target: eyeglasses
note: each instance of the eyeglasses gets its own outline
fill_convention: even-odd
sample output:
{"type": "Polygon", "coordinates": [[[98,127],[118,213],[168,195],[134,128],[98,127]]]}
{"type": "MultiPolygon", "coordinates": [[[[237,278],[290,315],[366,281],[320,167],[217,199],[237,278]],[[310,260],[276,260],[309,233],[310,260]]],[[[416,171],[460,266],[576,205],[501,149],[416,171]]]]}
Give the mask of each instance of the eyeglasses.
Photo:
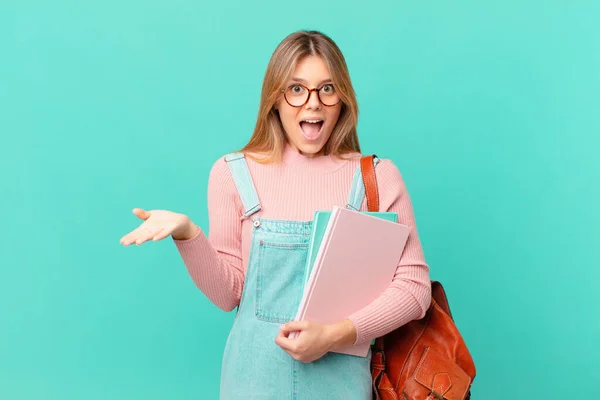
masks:
{"type": "Polygon", "coordinates": [[[326,84],[319,88],[309,89],[303,85],[299,84],[289,85],[286,89],[282,89],[286,102],[293,107],[302,107],[308,102],[310,95],[313,91],[317,92],[317,97],[322,104],[326,106],[333,106],[339,103],[341,99],[335,90],[334,86],[331,84],[326,84]]]}

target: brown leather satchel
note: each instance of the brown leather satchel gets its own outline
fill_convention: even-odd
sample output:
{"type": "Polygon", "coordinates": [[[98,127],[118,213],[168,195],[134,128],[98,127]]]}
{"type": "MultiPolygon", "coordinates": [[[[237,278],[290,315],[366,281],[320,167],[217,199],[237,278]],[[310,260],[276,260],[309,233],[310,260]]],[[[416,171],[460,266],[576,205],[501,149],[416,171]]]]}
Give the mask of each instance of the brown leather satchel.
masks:
{"type": "MultiPolygon", "coordinates": [[[[471,386],[476,373],[474,362],[460,333],[454,323],[443,287],[438,281],[432,281],[432,297],[431,304],[426,314],[422,319],[412,321],[377,339],[372,348],[372,358],[371,367],[373,382],[374,400],[460,400],[469,399],[471,386]]],[[[374,154],[361,158],[361,170],[365,187],[368,211],[379,211],[379,197],[373,160],[374,154]]]]}

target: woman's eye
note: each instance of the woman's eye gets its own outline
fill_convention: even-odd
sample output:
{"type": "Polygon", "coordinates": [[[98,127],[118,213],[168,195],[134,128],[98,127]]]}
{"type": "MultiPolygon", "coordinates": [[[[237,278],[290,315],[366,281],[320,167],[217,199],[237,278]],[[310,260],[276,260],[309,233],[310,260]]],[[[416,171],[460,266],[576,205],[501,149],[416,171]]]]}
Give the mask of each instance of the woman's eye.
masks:
{"type": "Polygon", "coordinates": [[[292,86],[292,89],[291,89],[293,93],[298,94],[298,93],[302,93],[303,89],[303,87],[298,85],[292,86]]]}
{"type": "Polygon", "coordinates": [[[333,92],[334,90],[333,85],[329,84],[328,84],[324,86],[323,85],[322,91],[327,94],[329,94],[333,92]]]}

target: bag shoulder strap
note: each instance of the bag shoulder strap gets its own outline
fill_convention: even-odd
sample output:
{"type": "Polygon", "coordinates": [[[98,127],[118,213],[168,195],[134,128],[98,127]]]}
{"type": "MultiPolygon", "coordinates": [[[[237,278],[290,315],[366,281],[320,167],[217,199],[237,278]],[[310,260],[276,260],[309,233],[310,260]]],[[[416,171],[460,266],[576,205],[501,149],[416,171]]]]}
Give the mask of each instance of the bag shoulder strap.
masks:
{"type": "MultiPolygon", "coordinates": [[[[367,209],[371,212],[379,212],[379,194],[373,159],[377,159],[376,155],[372,154],[373,155],[363,156],[360,161],[360,165],[363,183],[364,185],[367,203],[367,209]]],[[[375,352],[379,352],[382,357],[381,363],[384,364],[385,360],[383,357],[384,345],[382,337],[376,338],[373,346],[375,352]]]]}
{"type": "MultiPolygon", "coordinates": [[[[377,156],[373,155],[363,156],[360,163],[362,177],[366,194],[368,211],[379,211],[379,194],[374,165],[373,160],[377,156]]],[[[439,281],[431,281],[432,287],[432,298],[441,308],[445,312],[452,318],[452,316],[447,298],[443,287],[439,281]]],[[[374,347],[376,351],[384,351],[383,341],[383,337],[378,337],[375,341],[374,347]]]]}
{"type": "Polygon", "coordinates": [[[360,166],[366,195],[368,211],[373,212],[379,211],[379,194],[376,177],[374,162],[376,155],[373,154],[368,156],[363,156],[360,161],[360,166]]]}
{"type": "Polygon", "coordinates": [[[433,301],[439,305],[442,310],[452,319],[453,319],[452,313],[451,313],[447,297],[444,289],[441,283],[437,281],[431,281],[432,289],[432,295],[433,301]]]}

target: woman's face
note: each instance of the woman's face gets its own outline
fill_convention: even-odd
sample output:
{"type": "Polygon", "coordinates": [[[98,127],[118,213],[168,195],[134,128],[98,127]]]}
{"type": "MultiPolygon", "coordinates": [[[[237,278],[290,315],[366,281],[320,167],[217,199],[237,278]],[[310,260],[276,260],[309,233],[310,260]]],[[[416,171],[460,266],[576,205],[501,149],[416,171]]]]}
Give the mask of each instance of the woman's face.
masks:
{"type": "Polygon", "coordinates": [[[291,147],[303,154],[310,157],[320,155],[336,124],[340,114],[342,104],[336,92],[327,67],[321,58],[317,56],[308,56],[298,63],[291,78],[285,85],[287,102],[283,92],[276,104],[282,124],[291,147]],[[319,95],[314,91],[310,92],[310,96],[304,105],[296,107],[292,106],[302,104],[308,94],[306,89],[319,89],[319,95]],[[319,101],[319,97],[327,104],[338,103],[328,107],[319,101]]]}

